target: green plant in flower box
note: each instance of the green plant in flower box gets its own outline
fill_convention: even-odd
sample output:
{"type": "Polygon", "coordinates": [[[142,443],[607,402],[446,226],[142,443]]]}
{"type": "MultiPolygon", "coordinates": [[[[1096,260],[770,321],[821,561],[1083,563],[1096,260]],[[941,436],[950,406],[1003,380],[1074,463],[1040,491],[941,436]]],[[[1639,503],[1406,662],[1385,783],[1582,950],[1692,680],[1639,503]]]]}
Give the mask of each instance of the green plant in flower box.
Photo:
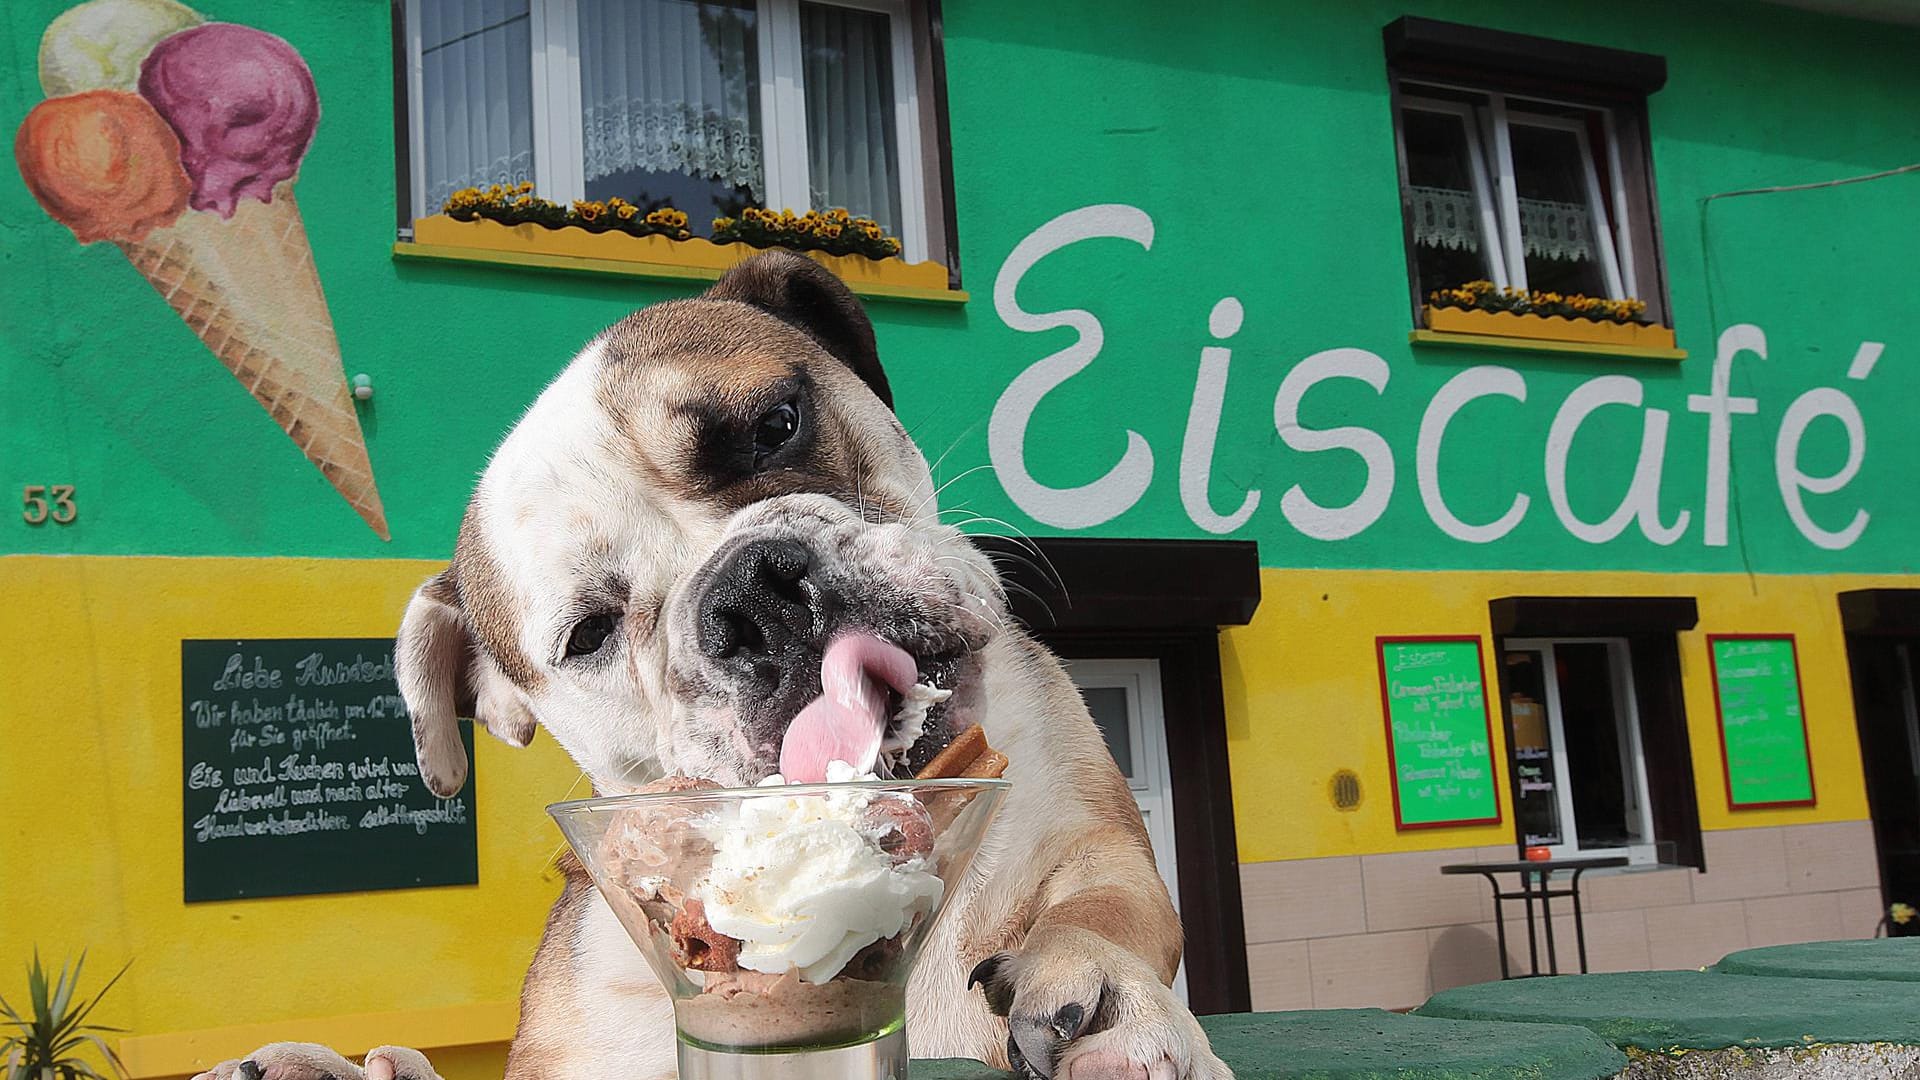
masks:
{"type": "Polygon", "coordinates": [[[553,229],[576,226],[590,232],[622,232],[637,236],[660,235],[679,240],[690,239],[686,214],[667,205],[646,209],[618,197],[603,200],[577,200],[568,206],[534,195],[532,183],[524,183],[460,189],[452,193],[443,203],[442,213],[459,221],[490,220],[507,225],[534,224],[553,229]]]}
{"type": "Polygon", "coordinates": [[[724,217],[714,219],[714,243],[742,242],[759,248],[782,247],[803,251],[815,250],[834,255],[861,255],[874,260],[900,255],[901,244],[872,219],[854,216],[844,209],[810,211],[797,215],[790,210],[775,211],[761,208],[746,208],[738,218],[724,217]]]}
{"type": "Polygon", "coordinates": [[[75,998],[85,957],[84,951],[70,969],[64,966],[51,981],[36,952],[28,969],[27,1012],[23,1015],[4,998],[0,998],[0,1027],[11,1029],[0,1040],[0,1075],[7,1080],[108,1080],[108,1076],[125,1077],[125,1068],[101,1035],[122,1030],[87,1022],[90,1015],[127,969],[125,965],[90,999],[75,998]],[[90,1049],[96,1052],[111,1072],[105,1074],[85,1053],[90,1049]]]}
{"type": "Polygon", "coordinates": [[[1434,290],[1428,295],[1428,303],[1434,307],[1563,318],[1627,324],[1644,322],[1645,302],[1631,298],[1618,300],[1546,291],[1496,287],[1492,282],[1480,280],[1449,288],[1434,290]]]}

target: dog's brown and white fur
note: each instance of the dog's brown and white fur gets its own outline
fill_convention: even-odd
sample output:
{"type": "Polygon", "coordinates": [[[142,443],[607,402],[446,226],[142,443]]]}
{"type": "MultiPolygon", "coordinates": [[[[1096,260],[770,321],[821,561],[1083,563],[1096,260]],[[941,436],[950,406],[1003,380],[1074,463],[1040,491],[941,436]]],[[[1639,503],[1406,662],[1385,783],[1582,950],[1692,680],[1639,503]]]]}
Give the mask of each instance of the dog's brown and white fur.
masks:
{"type": "MultiPolygon", "coordinates": [[[[470,715],[516,746],[546,727],[605,794],[629,790],[668,771],[748,784],[776,771],[784,725],[819,686],[819,648],[849,627],[886,638],[913,654],[925,678],[954,691],[904,756],[917,765],[975,721],[1010,760],[1011,793],[912,978],[908,1024],[915,1056],[964,1056],[1056,1077],[1229,1077],[1190,1013],[1167,989],[1181,956],[1181,933],[1133,801],[1080,697],[1055,658],[1010,622],[993,568],[958,532],[940,524],[928,466],[895,417],[867,318],[845,286],[808,259],[777,252],[744,263],[702,297],[639,310],[592,341],[527,411],[491,460],[468,508],[450,567],[415,594],[398,635],[396,662],[427,784],[449,796],[464,784],[467,764],[454,717],[470,715]],[[743,665],[735,628],[768,614],[722,608],[718,582],[751,574],[770,544],[806,553],[797,592],[777,601],[793,633],[743,665]]],[[[508,1080],[674,1075],[675,1036],[665,993],[593,886],[574,865],[526,978],[508,1080]]],[[[278,1043],[206,1075],[359,1078],[363,1070],[318,1047],[278,1043]]],[[[429,1080],[433,1070],[420,1054],[385,1047],[368,1055],[364,1076],[429,1080]]]]}

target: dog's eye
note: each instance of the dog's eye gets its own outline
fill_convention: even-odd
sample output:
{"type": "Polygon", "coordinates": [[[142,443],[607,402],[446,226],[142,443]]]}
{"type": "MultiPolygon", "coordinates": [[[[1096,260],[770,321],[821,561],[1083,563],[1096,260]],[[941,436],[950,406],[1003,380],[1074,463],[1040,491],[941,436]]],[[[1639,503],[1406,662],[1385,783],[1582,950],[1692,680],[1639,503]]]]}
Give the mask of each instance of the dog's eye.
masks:
{"type": "Polygon", "coordinates": [[[573,626],[568,639],[566,650],[566,657],[590,655],[598,651],[614,629],[614,617],[605,613],[584,618],[573,626]]]}
{"type": "Polygon", "coordinates": [[[760,468],[778,449],[789,441],[798,430],[800,419],[799,409],[796,402],[788,401],[777,405],[759,418],[754,431],[753,464],[756,469],[760,468]]]}

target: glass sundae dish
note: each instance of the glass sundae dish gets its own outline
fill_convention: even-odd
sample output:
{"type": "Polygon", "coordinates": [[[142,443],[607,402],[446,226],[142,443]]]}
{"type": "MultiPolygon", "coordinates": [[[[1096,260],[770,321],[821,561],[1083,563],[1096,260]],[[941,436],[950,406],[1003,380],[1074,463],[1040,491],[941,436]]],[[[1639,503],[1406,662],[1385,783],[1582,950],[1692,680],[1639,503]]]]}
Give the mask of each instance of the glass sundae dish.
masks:
{"type": "Polygon", "coordinates": [[[906,1076],[906,985],[921,946],[964,873],[1008,785],[1001,779],[968,776],[900,781],[866,779],[836,760],[825,783],[729,789],[695,778],[670,777],[637,794],[567,802],[549,808],[577,855],[674,1000],[682,1080],[712,1077],[798,1077],[897,1078],[906,1076]]]}

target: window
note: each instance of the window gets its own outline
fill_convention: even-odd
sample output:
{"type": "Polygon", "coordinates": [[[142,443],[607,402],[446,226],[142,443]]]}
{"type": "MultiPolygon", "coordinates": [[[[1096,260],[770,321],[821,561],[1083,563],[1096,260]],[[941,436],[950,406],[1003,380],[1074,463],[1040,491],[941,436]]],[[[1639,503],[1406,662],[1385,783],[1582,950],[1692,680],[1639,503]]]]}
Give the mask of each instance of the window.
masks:
{"type": "Polygon", "coordinates": [[[1409,254],[1420,295],[1475,280],[1491,280],[1496,286],[1617,299],[1644,298],[1634,259],[1639,213],[1626,188],[1612,110],[1406,81],[1401,85],[1399,129],[1406,176],[1403,199],[1411,245],[1409,254]]]}
{"type": "Polygon", "coordinates": [[[932,68],[926,13],[904,0],[406,0],[405,66],[408,94],[409,219],[434,214],[449,193],[464,187],[532,181],[542,196],[561,202],[622,197],[646,209],[669,205],[686,212],[695,234],[710,234],[712,219],[752,206],[799,210],[840,208],[872,218],[901,240],[907,262],[920,262],[945,249],[944,215],[933,202],[940,185],[927,183],[923,133],[935,130],[922,80],[932,68]]]}
{"type": "Polygon", "coordinates": [[[1654,831],[1628,645],[1624,639],[1507,639],[1503,648],[1504,684],[1514,760],[1515,810],[1522,845],[1552,848],[1556,857],[1623,853],[1638,864],[1654,862],[1654,831]]]}
{"type": "Polygon", "coordinates": [[[1416,313],[1433,291],[1485,280],[1498,287],[1646,303],[1645,319],[1669,327],[1646,134],[1646,99],[1666,83],[1666,61],[1656,56],[1408,16],[1385,27],[1410,275],[1416,313]]]}

